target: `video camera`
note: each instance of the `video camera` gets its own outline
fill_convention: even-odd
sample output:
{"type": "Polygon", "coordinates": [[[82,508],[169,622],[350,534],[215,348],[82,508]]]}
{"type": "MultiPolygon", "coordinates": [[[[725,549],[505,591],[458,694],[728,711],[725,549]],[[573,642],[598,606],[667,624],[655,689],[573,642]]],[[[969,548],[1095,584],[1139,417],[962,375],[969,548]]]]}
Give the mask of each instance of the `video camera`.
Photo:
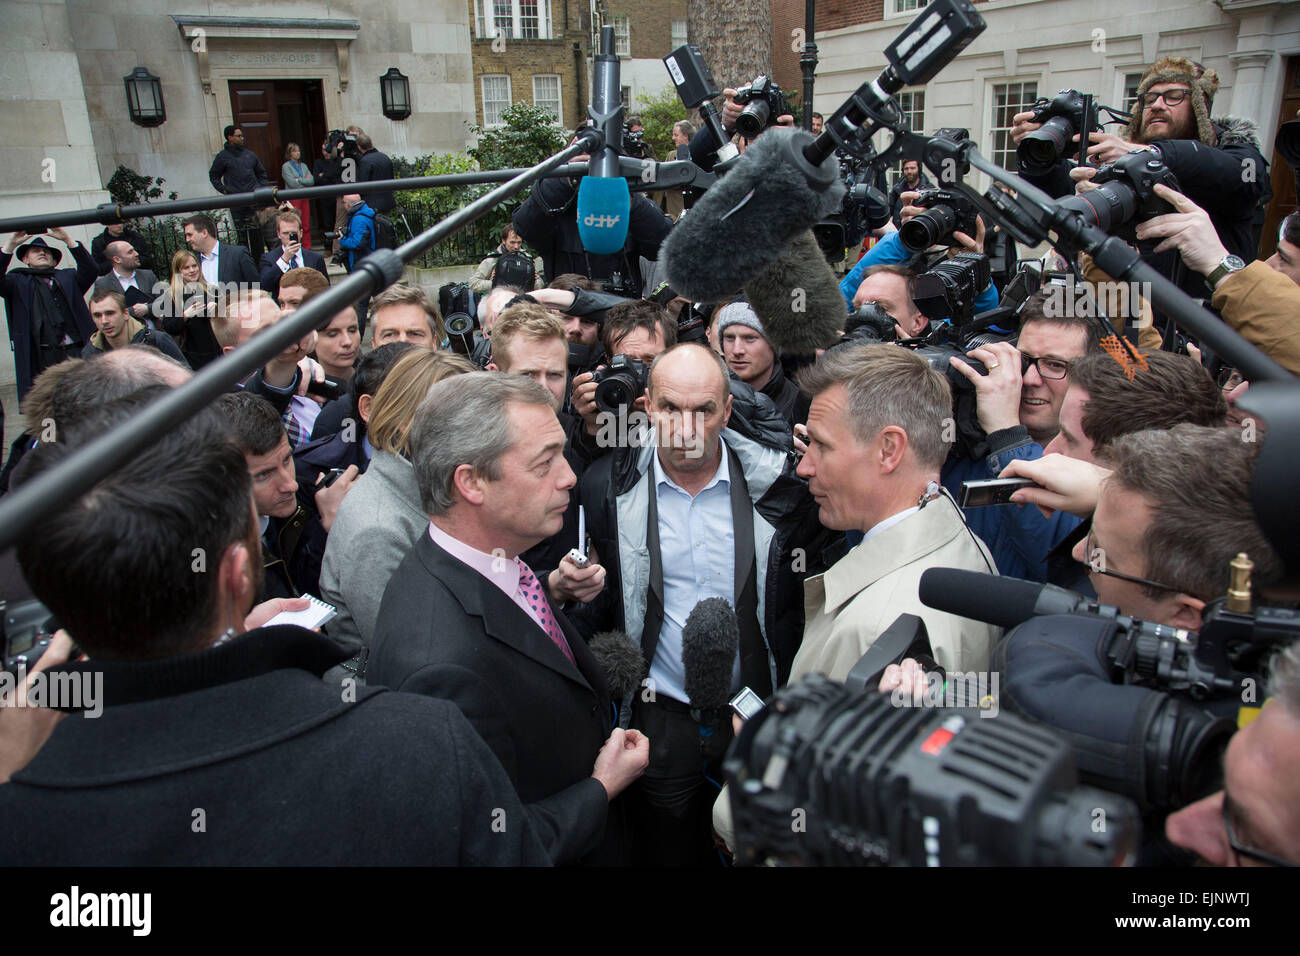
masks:
{"type": "Polygon", "coordinates": [[[1102,131],[1092,97],[1072,89],[1060,91],[1054,99],[1040,98],[1031,106],[1032,122],[1043,124],[1041,128],[1025,135],[1017,147],[1017,161],[1020,172],[1040,176],[1050,171],[1070,149],[1073,136],[1080,135],[1080,154],[1085,157],[1089,133],[1102,131]]]}
{"type": "Polygon", "coordinates": [[[1098,188],[1059,200],[1058,206],[1078,213],[1089,223],[1146,251],[1155,245],[1155,241],[1140,243],[1136,235],[1137,224],[1157,216],[1178,211],[1154,192],[1154,186],[1160,184],[1181,191],[1177,178],[1158,155],[1148,150],[1139,149],[1099,168],[1091,181],[1098,188]]]}
{"type": "Polygon", "coordinates": [[[867,232],[882,227],[890,220],[888,198],[871,184],[873,169],[869,164],[841,150],[838,155],[840,180],[848,187],[839,213],[812,226],[814,236],[827,261],[833,264],[844,260],[845,249],[859,245],[867,232]]]}
{"type": "Polygon", "coordinates": [[[793,112],[779,84],[766,75],[758,75],[751,84],[737,91],[734,101],[745,106],[735,123],[735,130],[751,141],[768,128],[776,125],[779,117],[793,112]]]}
{"type": "Polygon", "coordinates": [[[360,151],[358,147],[355,134],[336,129],[330,131],[327,135],[327,148],[331,154],[339,154],[341,149],[341,157],[357,160],[360,156],[360,151]]]}
{"type": "Polygon", "coordinates": [[[725,762],[735,831],[735,859],[738,864],[937,866],[1020,865],[1119,865],[1129,860],[1137,845],[1140,824],[1130,800],[1077,784],[1070,747],[1059,735],[1012,713],[981,719],[981,709],[895,705],[890,696],[868,688],[858,692],[817,673],[782,689],[742,727],[725,762]],[[1104,811],[1105,829],[1094,830],[1098,807],[1104,811]]]}

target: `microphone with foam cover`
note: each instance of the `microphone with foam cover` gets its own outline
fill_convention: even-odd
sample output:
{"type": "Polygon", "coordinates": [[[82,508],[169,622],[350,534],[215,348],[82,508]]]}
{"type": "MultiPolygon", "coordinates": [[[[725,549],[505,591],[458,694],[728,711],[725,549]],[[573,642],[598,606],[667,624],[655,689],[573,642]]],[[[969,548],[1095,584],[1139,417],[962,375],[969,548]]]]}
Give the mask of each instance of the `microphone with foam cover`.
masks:
{"type": "Polygon", "coordinates": [[[724,708],[730,701],[733,671],[739,647],[739,625],[736,615],[729,602],[719,597],[711,597],[698,602],[689,614],[682,631],[682,660],[685,674],[684,688],[692,706],[699,709],[724,708]]]}
{"type": "Polygon", "coordinates": [[[919,584],[918,594],[923,604],[937,610],[1006,628],[1012,628],[1033,617],[1051,614],[1067,614],[1095,608],[1096,604],[1085,596],[1054,585],[1032,582],[985,573],[949,568],[931,568],[923,571],[919,584]]]}
{"type": "Polygon", "coordinates": [[[847,312],[838,284],[811,230],[805,230],[794,239],[775,262],[744,287],[745,296],[758,316],[770,341],[783,355],[809,355],[835,344],[844,328],[847,312]]]}
{"type": "Polygon", "coordinates": [[[582,178],[578,190],[576,210],[578,233],[582,245],[588,253],[608,255],[620,252],[626,244],[631,210],[631,196],[627,181],[620,176],[618,144],[622,142],[623,110],[621,99],[619,58],[614,54],[614,33],[612,25],[601,28],[601,51],[594,57],[593,76],[593,104],[590,110],[591,119],[604,135],[604,146],[590,157],[588,175],[582,178]]]}
{"type": "Polygon", "coordinates": [[[660,248],[671,287],[690,300],[708,302],[725,301],[761,275],[783,255],[794,238],[819,221],[839,211],[845,190],[833,154],[816,167],[802,156],[802,147],[815,141],[809,132],[776,127],[768,129],[750,145],[731,171],[709,189],[679,221],[660,248]]]}
{"type": "Polygon", "coordinates": [[[647,667],[640,648],[623,632],[611,631],[596,634],[587,646],[603,672],[613,700],[621,700],[638,689],[647,673],[647,667]]]}

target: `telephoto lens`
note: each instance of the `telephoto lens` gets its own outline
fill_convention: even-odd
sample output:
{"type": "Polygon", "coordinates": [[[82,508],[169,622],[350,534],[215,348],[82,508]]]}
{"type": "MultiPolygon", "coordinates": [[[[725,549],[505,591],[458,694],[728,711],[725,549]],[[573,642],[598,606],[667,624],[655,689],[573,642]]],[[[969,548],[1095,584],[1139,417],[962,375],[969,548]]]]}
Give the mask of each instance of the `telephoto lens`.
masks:
{"type": "Polygon", "coordinates": [[[754,139],[767,128],[770,112],[770,107],[766,100],[761,98],[754,98],[746,106],[736,120],[736,130],[748,139],[754,139]]]}
{"type": "Polygon", "coordinates": [[[1025,135],[1017,147],[1017,161],[1020,172],[1032,175],[1040,175],[1049,172],[1060,160],[1070,147],[1071,141],[1078,131],[1069,117],[1055,116],[1045,122],[1041,128],[1025,135]]]}
{"type": "Polygon", "coordinates": [[[899,228],[899,237],[904,246],[912,251],[921,251],[939,243],[947,236],[951,234],[957,222],[957,215],[952,207],[940,204],[933,207],[903,223],[899,228]]]}
{"type": "Polygon", "coordinates": [[[471,355],[474,349],[476,321],[473,317],[465,313],[453,313],[446,317],[444,325],[451,349],[457,353],[466,356],[471,355]]]}

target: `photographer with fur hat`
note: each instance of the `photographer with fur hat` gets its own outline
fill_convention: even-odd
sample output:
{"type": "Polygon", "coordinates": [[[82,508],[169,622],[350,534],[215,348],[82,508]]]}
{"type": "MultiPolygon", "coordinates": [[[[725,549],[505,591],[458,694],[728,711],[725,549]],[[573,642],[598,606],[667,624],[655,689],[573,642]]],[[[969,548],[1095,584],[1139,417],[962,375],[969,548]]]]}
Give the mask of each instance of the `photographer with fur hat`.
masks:
{"type": "MultiPolygon", "coordinates": [[[[1261,152],[1254,121],[1235,117],[1211,118],[1212,101],[1220,83],[1217,73],[1185,57],[1164,57],[1142,76],[1130,121],[1123,137],[1103,131],[1089,134],[1088,158],[1097,165],[1111,162],[1138,148],[1156,152],[1177,178],[1182,192],[1208,213],[1229,254],[1247,263],[1255,258],[1256,241],[1253,224],[1256,208],[1269,191],[1268,165],[1261,152]]],[[[1043,176],[1020,174],[1055,197],[1072,193],[1072,181],[1091,179],[1094,171],[1081,167],[1071,172],[1072,163],[1064,159],[1043,176]]],[[[1173,252],[1143,256],[1151,264],[1195,298],[1206,298],[1208,294],[1201,276],[1182,268],[1173,252]]],[[[1023,112],[1013,118],[1012,139],[1018,144],[1024,136],[1042,125],[1031,121],[1033,113],[1023,112]]]]}

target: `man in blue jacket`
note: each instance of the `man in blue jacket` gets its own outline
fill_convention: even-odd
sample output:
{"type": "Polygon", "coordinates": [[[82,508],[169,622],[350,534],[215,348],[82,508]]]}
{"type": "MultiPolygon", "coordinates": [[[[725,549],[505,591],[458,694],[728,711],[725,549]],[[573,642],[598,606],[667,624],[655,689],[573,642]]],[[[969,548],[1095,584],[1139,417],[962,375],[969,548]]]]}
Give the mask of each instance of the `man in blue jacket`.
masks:
{"type": "Polygon", "coordinates": [[[373,251],[375,243],[375,229],[374,224],[375,210],[366,203],[359,194],[348,194],[343,197],[344,205],[348,212],[347,229],[338,242],[338,247],[346,252],[346,268],[349,273],[353,271],[355,263],[373,251]]]}
{"type": "MultiPolygon", "coordinates": [[[[950,458],[941,473],[941,483],[959,500],[962,481],[996,478],[1011,460],[1036,460],[1043,456],[1044,448],[1059,431],[1060,410],[1068,384],[1066,375],[1072,363],[1099,348],[1100,328],[1094,319],[1081,316],[1050,316],[1044,312],[1045,292],[1037,293],[1025,302],[1017,343],[1000,342],[974,349],[968,355],[984,364],[988,372],[984,375],[954,356],[951,366],[973,382],[979,423],[987,436],[976,457],[950,458]]],[[[1009,504],[965,509],[968,525],[989,547],[1001,575],[1037,581],[1046,581],[1048,553],[1080,523],[1078,518],[1060,511],[1048,519],[1036,508],[1009,504]]]]}

